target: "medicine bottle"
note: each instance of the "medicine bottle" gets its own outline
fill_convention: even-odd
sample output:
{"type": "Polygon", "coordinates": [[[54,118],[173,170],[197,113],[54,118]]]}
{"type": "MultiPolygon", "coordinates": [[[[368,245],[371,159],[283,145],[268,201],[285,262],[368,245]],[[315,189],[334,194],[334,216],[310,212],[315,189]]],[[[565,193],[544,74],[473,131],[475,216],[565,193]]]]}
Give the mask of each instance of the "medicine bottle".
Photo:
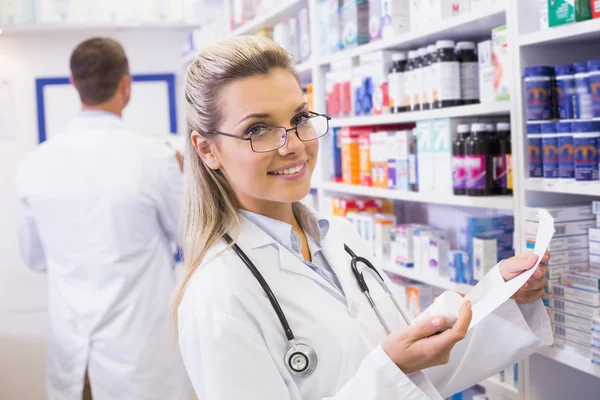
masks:
{"type": "Polygon", "coordinates": [[[513,181],[512,160],[511,140],[510,127],[510,123],[506,122],[501,122],[496,125],[497,134],[496,135],[496,140],[498,144],[498,153],[497,157],[494,161],[494,189],[497,194],[511,194],[512,192],[513,181]]]}
{"type": "Polygon", "coordinates": [[[416,65],[417,51],[411,50],[408,54],[408,60],[405,74],[406,90],[406,99],[405,106],[407,107],[407,111],[414,111],[416,108],[416,104],[414,104],[414,99],[416,87],[415,82],[415,69],[416,65]]]}
{"type": "Polygon", "coordinates": [[[419,53],[421,67],[420,82],[420,109],[423,110],[430,109],[430,102],[428,92],[428,73],[430,66],[430,59],[429,54],[427,51],[427,47],[423,47],[418,50],[418,55],[419,53]]]}
{"type": "Polygon", "coordinates": [[[455,53],[454,42],[450,40],[441,40],[436,43],[437,51],[435,61],[433,65],[436,73],[437,96],[434,95],[435,99],[434,104],[434,108],[439,108],[457,106],[461,104],[460,95],[460,68],[458,60],[455,53]]]}
{"type": "Polygon", "coordinates": [[[409,174],[410,190],[414,192],[419,192],[418,169],[418,161],[417,138],[416,133],[413,131],[410,141],[409,148],[409,174]]]}
{"type": "Polygon", "coordinates": [[[479,70],[478,57],[476,53],[476,46],[474,42],[459,42],[456,46],[456,52],[460,65],[460,89],[462,104],[474,104],[479,103],[479,70]]]}
{"type": "Polygon", "coordinates": [[[493,182],[493,160],[490,154],[490,140],[488,131],[485,123],[476,123],[471,125],[471,135],[466,144],[467,195],[472,196],[486,196],[492,194],[493,182]]]}
{"type": "Polygon", "coordinates": [[[401,52],[392,54],[392,59],[393,63],[389,71],[388,77],[390,102],[390,113],[398,113],[407,111],[405,104],[406,87],[405,80],[405,74],[407,62],[406,53],[401,52]]]}
{"type": "Polygon", "coordinates": [[[435,70],[433,66],[436,56],[437,50],[436,46],[432,44],[427,47],[428,59],[428,66],[425,72],[426,88],[427,92],[428,109],[433,109],[434,97],[434,93],[438,93],[437,87],[435,70]]]}
{"type": "Polygon", "coordinates": [[[423,53],[422,49],[416,50],[416,54],[413,73],[413,100],[411,104],[411,111],[417,111],[421,110],[421,100],[423,81],[423,62],[422,57],[423,53]]]}
{"type": "Polygon", "coordinates": [[[457,134],[455,139],[452,144],[452,162],[453,184],[453,193],[456,195],[466,195],[466,181],[467,177],[466,172],[466,161],[465,157],[466,151],[466,141],[470,135],[470,125],[466,124],[461,124],[457,126],[457,134]]]}

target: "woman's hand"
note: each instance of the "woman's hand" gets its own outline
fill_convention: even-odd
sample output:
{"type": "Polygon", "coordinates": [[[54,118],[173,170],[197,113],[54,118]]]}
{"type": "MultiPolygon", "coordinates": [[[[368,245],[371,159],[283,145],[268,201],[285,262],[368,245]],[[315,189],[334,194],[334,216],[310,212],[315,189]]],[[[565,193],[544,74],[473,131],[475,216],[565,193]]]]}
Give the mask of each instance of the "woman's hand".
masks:
{"type": "MultiPolygon", "coordinates": [[[[546,252],[539,266],[530,278],[512,297],[517,303],[522,304],[532,303],[542,298],[545,292],[544,289],[547,283],[546,275],[548,270],[546,263],[550,260],[550,253],[546,252]]],[[[537,261],[538,257],[530,252],[510,258],[504,261],[500,265],[500,272],[505,281],[509,281],[524,272],[532,268],[537,261]]]]}
{"type": "Polygon", "coordinates": [[[418,371],[431,367],[448,363],[451,351],[455,344],[464,339],[472,318],[471,303],[467,301],[462,306],[459,317],[452,328],[436,335],[446,322],[444,317],[432,317],[418,324],[397,331],[386,337],[382,343],[382,348],[400,369],[406,374],[418,371]]]}

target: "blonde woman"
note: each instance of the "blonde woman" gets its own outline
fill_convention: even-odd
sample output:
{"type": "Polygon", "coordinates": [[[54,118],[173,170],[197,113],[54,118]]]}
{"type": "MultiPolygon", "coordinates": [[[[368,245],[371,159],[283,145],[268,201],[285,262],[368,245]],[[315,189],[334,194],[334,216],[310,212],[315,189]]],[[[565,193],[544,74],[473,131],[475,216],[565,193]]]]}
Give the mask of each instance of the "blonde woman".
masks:
{"type": "MultiPolygon", "coordinates": [[[[446,320],[438,316],[409,327],[385,289],[387,280],[381,272],[361,262],[354,264],[358,257],[371,258],[367,247],[346,220],[326,217],[298,203],[308,193],[319,150],[319,140],[329,129],[329,117],[308,109],[289,55],[272,41],[258,37],[231,38],[206,47],[188,70],[186,81],[187,116],[190,132],[185,167],[188,179],[185,216],[185,249],[188,276],[177,300],[179,341],[187,371],[199,398],[215,400],[249,399],[439,399],[473,385],[552,342],[552,333],[547,315],[541,303],[546,269],[544,263],[527,285],[474,329],[467,331],[471,318],[470,304],[465,303],[453,328],[436,335],[446,320]]],[[[524,255],[504,261],[485,277],[486,285],[500,285],[533,266],[537,257],[524,255]]]]}

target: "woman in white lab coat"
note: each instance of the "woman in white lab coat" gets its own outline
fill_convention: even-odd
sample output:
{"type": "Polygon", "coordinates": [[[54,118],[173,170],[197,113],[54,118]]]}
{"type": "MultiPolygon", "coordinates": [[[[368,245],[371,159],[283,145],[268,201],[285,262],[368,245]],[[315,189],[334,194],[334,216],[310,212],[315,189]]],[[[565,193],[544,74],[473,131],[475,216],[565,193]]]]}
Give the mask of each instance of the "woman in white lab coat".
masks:
{"type": "MultiPolygon", "coordinates": [[[[184,254],[189,271],[177,301],[179,342],[187,371],[199,398],[215,400],[236,399],[440,399],[479,382],[536,351],[553,340],[548,317],[539,299],[543,293],[545,265],[536,271],[532,279],[508,301],[468,332],[472,313],[467,302],[453,328],[435,336],[445,318],[435,317],[410,327],[372,273],[363,273],[380,318],[357,283],[345,245],[358,256],[371,257],[369,251],[347,220],[322,216],[298,202],[307,195],[316,163],[320,137],[328,131],[328,117],[311,112],[304,98],[289,54],[266,38],[239,36],[206,47],[189,69],[186,80],[187,119],[191,132],[186,160],[188,176],[184,254]],[[238,247],[231,247],[223,237],[228,234],[238,247]]],[[[532,267],[538,258],[527,255],[504,261],[485,277],[484,285],[500,285],[532,267]]]]}

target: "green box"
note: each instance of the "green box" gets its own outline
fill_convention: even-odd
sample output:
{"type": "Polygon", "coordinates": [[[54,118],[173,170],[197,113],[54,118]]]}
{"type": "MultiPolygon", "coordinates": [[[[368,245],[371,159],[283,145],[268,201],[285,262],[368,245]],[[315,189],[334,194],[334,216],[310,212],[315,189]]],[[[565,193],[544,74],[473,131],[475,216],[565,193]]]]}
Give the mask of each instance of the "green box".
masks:
{"type": "Polygon", "coordinates": [[[548,10],[548,16],[549,26],[552,27],[575,22],[575,0],[547,0],[548,10]]]}

